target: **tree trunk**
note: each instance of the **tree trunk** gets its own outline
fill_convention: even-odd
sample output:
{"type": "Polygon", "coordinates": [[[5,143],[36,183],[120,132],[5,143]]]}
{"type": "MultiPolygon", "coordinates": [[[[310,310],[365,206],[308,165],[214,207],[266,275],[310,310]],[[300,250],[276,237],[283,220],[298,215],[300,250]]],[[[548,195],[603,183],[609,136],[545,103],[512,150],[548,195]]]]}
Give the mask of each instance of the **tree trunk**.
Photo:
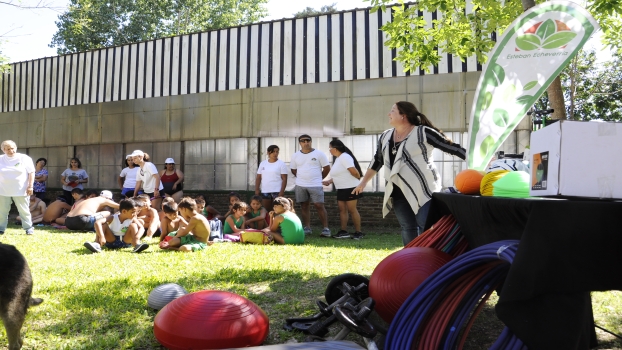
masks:
{"type": "MultiPolygon", "coordinates": [[[[554,112],[551,116],[552,119],[566,119],[566,113],[563,92],[560,79],[558,75],[555,79],[547,89],[549,99],[550,107],[554,109],[554,112]]],[[[535,0],[521,0],[524,12],[530,8],[535,6],[535,0]]]]}

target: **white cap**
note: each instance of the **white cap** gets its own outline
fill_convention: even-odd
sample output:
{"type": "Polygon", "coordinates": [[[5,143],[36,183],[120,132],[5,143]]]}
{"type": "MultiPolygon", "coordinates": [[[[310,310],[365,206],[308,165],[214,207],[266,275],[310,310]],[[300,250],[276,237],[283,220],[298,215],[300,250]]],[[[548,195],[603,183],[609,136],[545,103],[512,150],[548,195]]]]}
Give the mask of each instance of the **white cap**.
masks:
{"type": "Polygon", "coordinates": [[[165,164],[175,164],[175,162],[173,158],[168,158],[165,160],[165,164]]]}
{"type": "Polygon", "coordinates": [[[133,157],[136,156],[144,156],[144,152],[143,152],[140,150],[135,150],[129,155],[133,157]]]}
{"type": "Polygon", "coordinates": [[[100,194],[100,196],[101,196],[108,199],[112,200],[113,199],[113,195],[112,195],[111,191],[107,190],[103,190],[100,194]]]}
{"type": "Polygon", "coordinates": [[[133,157],[130,153],[129,155],[126,156],[126,159],[129,159],[133,157]]]}

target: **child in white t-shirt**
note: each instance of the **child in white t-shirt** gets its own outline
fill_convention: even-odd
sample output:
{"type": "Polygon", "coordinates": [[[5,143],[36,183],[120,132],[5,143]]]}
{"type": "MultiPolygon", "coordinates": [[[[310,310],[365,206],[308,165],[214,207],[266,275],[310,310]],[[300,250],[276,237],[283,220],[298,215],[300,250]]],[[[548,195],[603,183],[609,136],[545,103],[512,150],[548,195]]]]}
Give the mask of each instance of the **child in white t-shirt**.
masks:
{"type": "Polygon", "coordinates": [[[133,199],[124,199],[119,204],[119,212],[112,215],[107,218],[105,223],[101,225],[101,229],[96,225],[96,242],[88,242],[84,244],[86,248],[95,253],[100,253],[102,249],[100,244],[96,243],[102,235],[105,240],[105,246],[110,249],[128,248],[134,246],[133,252],[137,253],[146,250],[149,246],[144,243],[140,243],[140,239],[144,233],[144,229],[136,219],[137,207],[140,205],[133,199]]]}

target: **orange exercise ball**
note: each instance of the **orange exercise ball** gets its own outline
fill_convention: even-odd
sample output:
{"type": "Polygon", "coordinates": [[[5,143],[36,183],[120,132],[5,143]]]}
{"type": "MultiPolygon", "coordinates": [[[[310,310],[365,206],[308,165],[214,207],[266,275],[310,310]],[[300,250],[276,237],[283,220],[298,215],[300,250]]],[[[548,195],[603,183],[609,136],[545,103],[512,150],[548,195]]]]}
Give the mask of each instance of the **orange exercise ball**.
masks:
{"type": "Polygon", "coordinates": [[[467,169],[462,171],[456,175],[454,183],[457,190],[464,194],[475,195],[480,193],[480,185],[482,180],[484,176],[484,173],[480,171],[472,169],[467,169]]]}

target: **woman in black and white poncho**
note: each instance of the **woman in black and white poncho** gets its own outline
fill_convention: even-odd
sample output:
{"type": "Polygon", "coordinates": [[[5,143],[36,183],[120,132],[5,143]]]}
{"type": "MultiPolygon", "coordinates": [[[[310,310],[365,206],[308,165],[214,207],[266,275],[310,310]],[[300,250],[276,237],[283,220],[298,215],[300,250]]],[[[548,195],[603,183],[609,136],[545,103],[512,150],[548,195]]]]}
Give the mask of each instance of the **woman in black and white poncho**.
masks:
{"type": "Polygon", "coordinates": [[[418,111],[413,103],[401,101],[393,105],[389,115],[389,123],[393,128],[386,130],[380,137],[374,159],[360,183],[352,192],[356,194],[361,193],[368,182],[380,169],[384,165],[384,175],[386,180],[385,193],[383,203],[383,217],[387,215],[389,211],[393,209],[400,224],[404,246],[423,232],[432,194],[441,190],[441,183],[432,158],[432,153],[435,148],[465,160],[466,152],[464,148],[448,139],[442,132],[431,123],[427,117],[418,111]]]}

